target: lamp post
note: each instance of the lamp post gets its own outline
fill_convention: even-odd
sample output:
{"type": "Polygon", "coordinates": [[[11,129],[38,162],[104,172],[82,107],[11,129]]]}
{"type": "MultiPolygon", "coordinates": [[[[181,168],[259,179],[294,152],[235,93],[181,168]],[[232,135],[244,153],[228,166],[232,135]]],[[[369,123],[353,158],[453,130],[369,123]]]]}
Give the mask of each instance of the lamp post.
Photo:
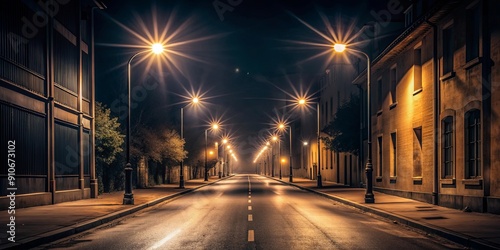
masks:
{"type": "Polygon", "coordinates": [[[161,54],[164,50],[163,45],[157,43],[152,45],[151,50],[146,50],[140,51],[136,53],[128,60],[127,65],[127,83],[128,103],[126,129],[127,136],[126,139],[126,165],[124,170],[125,172],[125,191],[123,199],[123,205],[134,205],[134,200],[132,190],[132,170],[130,159],[130,145],[131,131],[130,132],[131,115],[131,63],[134,58],[139,55],[148,52],[152,52],[155,54],[161,54]]]}
{"type": "Polygon", "coordinates": [[[217,130],[219,127],[219,125],[215,123],[209,128],[205,129],[205,165],[205,170],[204,181],[208,181],[208,174],[207,155],[208,134],[208,130],[210,129],[217,130]]]}
{"type": "MultiPolygon", "coordinates": [[[[227,165],[225,171],[226,169],[226,176],[228,176],[228,178],[230,174],[229,165],[229,161],[228,152],[226,152],[225,155],[225,164],[227,165]]],[[[226,147],[228,151],[230,150],[231,146],[229,145],[226,146],[226,147]]]]}
{"type": "Polygon", "coordinates": [[[317,161],[318,165],[317,167],[318,171],[317,176],[317,187],[322,187],[321,167],[320,161],[321,163],[320,144],[320,104],[319,102],[315,103],[317,104],[317,161]]]}
{"type": "Polygon", "coordinates": [[[222,177],[223,177],[227,176],[225,174],[224,168],[226,167],[227,168],[226,164],[225,163],[225,146],[224,146],[228,141],[227,139],[223,139],[222,142],[222,150],[223,148],[222,157],[222,162],[221,167],[222,177]]]}
{"type": "MultiPolygon", "coordinates": [[[[275,159],[274,148],[274,144],[272,148],[271,147],[272,159],[272,177],[276,176],[275,175],[275,159]]],[[[272,137],[272,139],[274,142],[275,144],[278,140],[278,138],[276,135],[272,137]]]]}
{"type": "Polygon", "coordinates": [[[308,142],[306,141],[303,142],[303,147],[301,151],[301,165],[305,163],[306,167],[305,168],[307,172],[307,166],[308,164],[307,165],[308,159],[307,161],[308,155],[306,150],[306,157],[304,157],[304,154],[305,148],[308,144],[308,142]]]}
{"type": "MultiPolygon", "coordinates": [[[[317,121],[317,187],[322,187],[321,167],[321,159],[320,148],[321,150],[320,143],[320,105],[319,100],[317,103],[316,101],[317,121]]],[[[298,105],[304,106],[308,104],[307,103],[306,99],[302,98],[301,97],[298,101],[298,105]]]]}
{"type": "MultiPolygon", "coordinates": [[[[184,107],[183,106],[180,110],[181,120],[181,139],[184,140],[184,108],[190,105],[191,104],[197,104],[199,103],[199,99],[198,97],[194,97],[189,104],[184,107]]],[[[179,184],[179,188],[185,188],[184,174],[183,165],[183,159],[181,159],[180,164],[180,176],[179,174],[180,179],[179,184]]]]}
{"type": "MultiPolygon", "coordinates": [[[[216,154],[216,159],[218,163],[219,160],[219,147],[218,142],[215,142],[216,154]]],[[[221,168],[219,165],[218,177],[220,178],[222,177],[221,168]]]]}
{"type": "Polygon", "coordinates": [[[279,178],[282,179],[282,170],[281,155],[280,138],[278,138],[278,151],[279,167],[279,178]]]}
{"type": "Polygon", "coordinates": [[[289,166],[289,182],[293,182],[292,165],[292,133],[291,126],[292,125],[286,126],[282,123],[278,125],[278,127],[280,130],[284,130],[287,126],[288,127],[289,131],[289,159],[290,157],[289,166]]]}
{"type": "MultiPolygon", "coordinates": [[[[372,178],[373,172],[372,159],[371,136],[371,106],[370,101],[371,97],[370,88],[370,84],[371,66],[370,57],[365,53],[361,51],[349,48],[349,50],[358,53],[362,54],[366,57],[367,61],[367,128],[368,138],[367,136],[368,155],[365,169],[367,181],[365,197],[365,203],[374,203],[375,201],[373,190],[373,182],[372,178]]],[[[346,44],[335,44],[333,47],[336,52],[342,52],[346,50],[346,44]]]]}

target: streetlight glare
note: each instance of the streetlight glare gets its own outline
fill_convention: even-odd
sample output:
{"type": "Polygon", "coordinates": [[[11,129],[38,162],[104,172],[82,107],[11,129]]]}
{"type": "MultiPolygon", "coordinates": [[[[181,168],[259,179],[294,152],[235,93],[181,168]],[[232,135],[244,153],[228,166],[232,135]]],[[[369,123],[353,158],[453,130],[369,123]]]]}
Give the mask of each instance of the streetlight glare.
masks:
{"type": "Polygon", "coordinates": [[[200,102],[198,101],[200,101],[198,97],[194,97],[192,100],[193,103],[196,104],[200,102]]]}
{"type": "Polygon", "coordinates": [[[303,145],[306,146],[308,145],[308,142],[303,142],[303,145]]]}
{"type": "Polygon", "coordinates": [[[303,105],[306,104],[306,100],[304,99],[299,99],[298,103],[299,105],[303,105]]]}
{"type": "Polygon", "coordinates": [[[225,144],[229,141],[227,139],[223,139],[222,143],[223,141],[223,144],[225,144]]]}
{"type": "Polygon", "coordinates": [[[285,127],[286,126],[282,123],[281,122],[278,126],[279,129],[284,129],[285,127]]]}
{"type": "Polygon", "coordinates": [[[335,44],[333,47],[336,52],[342,52],[346,49],[346,45],[344,44],[335,44]]]}
{"type": "Polygon", "coordinates": [[[277,141],[278,137],[277,139],[277,136],[273,136],[272,139],[273,141],[277,141]]]}
{"type": "Polygon", "coordinates": [[[163,45],[159,43],[156,43],[152,45],[152,49],[153,53],[158,54],[159,54],[163,53],[164,49],[163,45]]]}
{"type": "Polygon", "coordinates": [[[219,127],[219,125],[215,123],[215,124],[212,125],[212,129],[217,130],[219,127]]]}

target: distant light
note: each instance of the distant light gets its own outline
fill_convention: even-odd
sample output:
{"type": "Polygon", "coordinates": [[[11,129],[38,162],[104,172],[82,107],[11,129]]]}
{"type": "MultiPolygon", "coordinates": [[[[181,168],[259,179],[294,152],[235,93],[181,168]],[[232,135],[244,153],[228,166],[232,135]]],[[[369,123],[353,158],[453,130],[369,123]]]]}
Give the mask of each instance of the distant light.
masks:
{"type": "Polygon", "coordinates": [[[284,163],[285,161],[285,159],[281,159],[281,162],[284,163]]]}
{"type": "Polygon", "coordinates": [[[215,153],[212,151],[210,151],[209,154],[212,155],[215,153]]]}
{"type": "Polygon", "coordinates": [[[305,99],[299,99],[298,103],[300,104],[298,105],[303,105],[307,102],[306,101],[305,99]]]}
{"type": "Polygon", "coordinates": [[[235,73],[239,73],[240,69],[238,68],[236,68],[235,71],[235,73]]]}
{"type": "Polygon", "coordinates": [[[152,49],[153,53],[157,54],[161,54],[164,50],[164,49],[163,45],[159,43],[156,43],[152,45],[152,49]]]}
{"type": "Polygon", "coordinates": [[[278,126],[279,129],[284,129],[285,127],[286,126],[282,123],[281,122],[278,126]]]}
{"type": "Polygon", "coordinates": [[[219,128],[219,125],[215,123],[215,124],[212,125],[212,127],[215,131],[216,130],[219,128]]]}
{"type": "Polygon", "coordinates": [[[308,142],[303,142],[303,145],[306,146],[308,145],[308,142]]]}
{"type": "Polygon", "coordinates": [[[277,141],[278,137],[277,139],[277,136],[274,136],[272,137],[273,141],[277,141]]]}
{"type": "Polygon", "coordinates": [[[336,52],[342,52],[346,49],[346,45],[344,44],[335,44],[333,47],[336,52]]]}
{"type": "Polygon", "coordinates": [[[223,141],[223,145],[224,144],[228,142],[228,140],[227,139],[223,139],[222,143],[223,141]]]}
{"type": "Polygon", "coordinates": [[[194,97],[192,100],[193,103],[195,104],[199,103],[199,98],[198,97],[194,97]]]}

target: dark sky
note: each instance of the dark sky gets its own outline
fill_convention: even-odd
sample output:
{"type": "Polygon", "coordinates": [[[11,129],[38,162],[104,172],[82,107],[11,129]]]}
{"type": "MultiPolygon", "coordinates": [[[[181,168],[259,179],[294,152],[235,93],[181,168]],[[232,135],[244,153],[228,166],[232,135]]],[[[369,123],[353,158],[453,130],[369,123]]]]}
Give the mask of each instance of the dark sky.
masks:
{"type": "MultiPolygon", "coordinates": [[[[187,91],[195,90],[206,94],[208,104],[202,109],[187,108],[185,112],[185,136],[188,142],[188,148],[193,147],[202,136],[205,127],[210,117],[222,117],[225,127],[235,137],[235,143],[239,145],[240,157],[252,159],[256,137],[270,126],[271,118],[276,116],[274,110],[282,107],[284,103],[276,100],[286,96],[279,88],[290,91],[292,83],[298,89],[300,84],[305,89],[312,86],[315,77],[324,72],[325,55],[314,60],[303,61],[323,50],[290,42],[299,41],[325,43],[326,40],[302,24],[295,16],[310,24],[322,32],[327,33],[320,14],[326,16],[335,28],[352,24],[359,29],[367,22],[375,20],[369,14],[371,9],[377,11],[385,6],[382,1],[353,0],[331,1],[255,1],[245,0],[223,13],[221,19],[212,0],[200,1],[126,1],[105,2],[108,8],[102,12],[96,14],[96,99],[107,104],[116,115],[122,115],[120,107],[124,107],[123,97],[126,93],[126,62],[135,53],[142,49],[129,47],[146,44],[131,33],[147,38],[147,33],[153,33],[155,23],[160,31],[169,24],[168,35],[178,31],[171,42],[179,42],[197,39],[202,40],[173,48],[188,57],[174,55],[172,60],[177,67],[161,66],[162,75],[156,67],[146,68],[149,60],[134,59],[132,91],[136,93],[136,107],[132,109],[133,122],[138,120],[153,127],[159,124],[166,124],[178,129],[179,109],[185,104],[178,104],[182,98],[178,95],[187,95],[187,91]],[[286,82],[287,77],[294,83],[286,82]]],[[[226,6],[230,6],[227,1],[221,0],[226,6]]]]}

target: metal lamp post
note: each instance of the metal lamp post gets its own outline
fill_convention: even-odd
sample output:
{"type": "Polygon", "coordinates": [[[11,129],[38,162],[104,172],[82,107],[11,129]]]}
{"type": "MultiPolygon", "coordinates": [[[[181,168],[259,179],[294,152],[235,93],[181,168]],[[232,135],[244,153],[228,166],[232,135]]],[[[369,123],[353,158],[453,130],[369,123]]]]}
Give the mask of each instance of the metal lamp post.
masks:
{"type": "MultiPolygon", "coordinates": [[[[317,121],[317,187],[322,187],[321,167],[321,159],[320,148],[321,150],[320,143],[321,139],[320,138],[320,105],[319,100],[317,103],[316,101],[317,121]]],[[[307,100],[304,98],[300,98],[298,101],[298,105],[302,105],[303,106],[307,105],[307,100]]]]}
{"type": "Polygon", "coordinates": [[[317,187],[322,187],[321,167],[321,163],[320,165],[321,160],[320,157],[321,159],[320,148],[321,150],[320,143],[321,139],[320,138],[320,104],[321,103],[317,102],[317,145],[317,170],[318,168],[317,175],[317,187]]]}
{"type": "MultiPolygon", "coordinates": [[[[368,155],[365,169],[367,181],[365,197],[365,203],[374,203],[375,201],[373,190],[373,182],[372,178],[373,172],[372,158],[371,137],[371,105],[370,101],[371,97],[370,88],[371,66],[370,57],[365,53],[361,51],[349,48],[349,50],[354,52],[359,53],[365,56],[367,60],[367,128],[368,138],[367,136],[368,155]]],[[[346,44],[335,44],[333,48],[338,52],[343,52],[346,48],[346,44]]]]}
{"type": "MultiPolygon", "coordinates": [[[[190,105],[191,104],[196,104],[199,102],[199,98],[197,97],[193,97],[190,103],[184,107],[183,106],[180,110],[181,120],[181,128],[180,132],[181,136],[181,139],[184,140],[184,108],[190,105]]],[[[183,165],[183,159],[181,159],[180,164],[180,176],[179,174],[180,179],[179,184],[179,188],[185,188],[184,174],[183,165]]]]}
{"type": "Polygon", "coordinates": [[[207,156],[208,158],[207,153],[208,135],[208,130],[210,129],[217,130],[219,127],[219,125],[215,123],[210,126],[212,127],[206,129],[205,132],[205,166],[205,170],[204,181],[208,181],[208,173],[207,156]]]}
{"type": "MultiPolygon", "coordinates": [[[[131,117],[131,63],[134,58],[139,55],[151,51],[151,50],[144,50],[136,53],[128,60],[127,65],[127,82],[128,104],[127,114],[126,131],[127,134],[126,139],[126,165],[124,170],[125,172],[125,191],[123,201],[123,205],[134,205],[134,200],[132,190],[132,170],[130,159],[130,145],[131,131],[130,132],[131,117]]],[[[152,48],[152,53],[159,54],[163,52],[163,45],[159,44],[153,44],[152,48]]]]}
{"type": "MultiPolygon", "coordinates": [[[[293,182],[292,164],[292,134],[291,125],[286,126],[285,124],[281,123],[279,124],[278,125],[278,129],[283,130],[285,130],[287,127],[289,131],[289,168],[289,182],[293,182]]],[[[280,177],[281,179],[281,174],[280,177]]]]}

